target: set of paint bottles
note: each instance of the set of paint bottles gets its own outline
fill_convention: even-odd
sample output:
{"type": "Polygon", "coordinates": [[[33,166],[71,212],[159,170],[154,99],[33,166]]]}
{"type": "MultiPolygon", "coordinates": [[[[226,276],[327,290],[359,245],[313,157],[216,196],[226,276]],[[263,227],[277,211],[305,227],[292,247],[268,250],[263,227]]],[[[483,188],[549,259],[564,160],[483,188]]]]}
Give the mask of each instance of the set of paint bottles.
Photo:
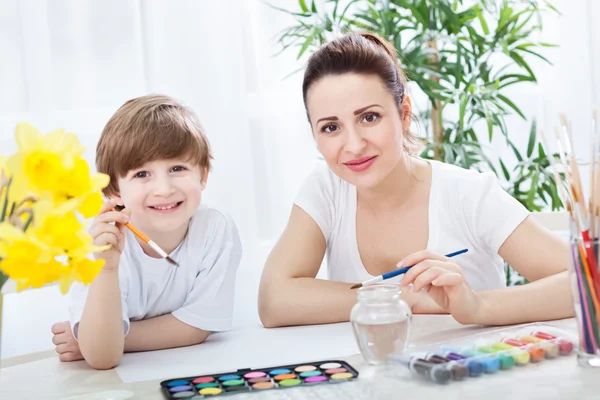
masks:
{"type": "Polygon", "coordinates": [[[562,356],[569,356],[574,350],[573,340],[537,330],[511,336],[505,336],[497,339],[491,338],[476,341],[476,344],[464,345],[446,345],[436,350],[425,352],[415,352],[407,354],[392,354],[388,357],[389,361],[399,363],[406,366],[413,375],[421,377],[437,383],[446,383],[452,380],[458,381],[470,377],[475,377],[529,364],[541,362],[545,359],[552,359],[562,356]]]}

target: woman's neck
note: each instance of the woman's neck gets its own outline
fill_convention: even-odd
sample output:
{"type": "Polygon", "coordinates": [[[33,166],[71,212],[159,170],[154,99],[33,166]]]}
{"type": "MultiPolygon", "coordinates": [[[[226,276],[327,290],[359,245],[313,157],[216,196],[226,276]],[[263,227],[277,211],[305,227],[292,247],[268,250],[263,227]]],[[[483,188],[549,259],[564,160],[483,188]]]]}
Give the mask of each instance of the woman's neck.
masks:
{"type": "Polygon", "coordinates": [[[382,212],[398,210],[407,204],[411,198],[414,192],[414,187],[418,184],[428,180],[430,165],[426,162],[406,154],[405,153],[398,161],[391,173],[379,184],[375,187],[358,191],[358,198],[367,204],[372,211],[382,212]]]}

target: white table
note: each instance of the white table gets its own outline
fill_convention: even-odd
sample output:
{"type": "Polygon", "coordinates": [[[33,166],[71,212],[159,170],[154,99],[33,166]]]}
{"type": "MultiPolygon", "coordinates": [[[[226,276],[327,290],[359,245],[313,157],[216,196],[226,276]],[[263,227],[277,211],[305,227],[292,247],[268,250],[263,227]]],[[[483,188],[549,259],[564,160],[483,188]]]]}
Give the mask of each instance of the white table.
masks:
{"type": "MultiPolygon", "coordinates": [[[[367,385],[371,391],[364,399],[430,399],[441,396],[445,399],[481,398],[485,396],[486,400],[511,398],[536,399],[597,399],[600,395],[600,371],[585,369],[578,366],[574,355],[495,374],[444,385],[439,385],[398,376],[386,376],[381,372],[383,367],[367,366],[359,355],[349,355],[345,359],[359,370],[359,381],[363,386],[367,385]]],[[[159,389],[159,380],[131,383],[123,383],[115,371],[94,371],[83,362],[61,363],[51,350],[3,360],[0,376],[0,399],[50,399],[83,398],[109,398],[109,391],[131,393],[135,398],[152,399],[162,399],[159,389]]],[[[460,325],[450,317],[439,315],[432,316],[416,315],[413,320],[412,344],[421,346],[498,328],[460,325]]],[[[548,324],[565,329],[574,329],[574,319],[548,322],[548,324]]],[[[275,397],[272,390],[268,398],[286,398],[285,394],[275,397]]],[[[254,393],[252,398],[261,399],[263,395],[254,393]]],[[[236,400],[237,396],[227,398],[236,400]]]]}

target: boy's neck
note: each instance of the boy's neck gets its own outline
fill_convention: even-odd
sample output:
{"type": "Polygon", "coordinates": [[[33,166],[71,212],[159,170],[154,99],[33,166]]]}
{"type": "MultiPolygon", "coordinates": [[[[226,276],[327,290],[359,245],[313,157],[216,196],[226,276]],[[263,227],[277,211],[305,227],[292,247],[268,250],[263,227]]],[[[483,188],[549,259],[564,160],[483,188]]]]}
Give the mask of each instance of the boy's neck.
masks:
{"type": "MultiPolygon", "coordinates": [[[[189,226],[189,221],[188,223],[173,231],[166,232],[144,231],[145,234],[163,250],[168,254],[172,253],[184,239],[187,233],[189,226]]],[[[160,255],[154,251],[151,247],[137,237],[136,239],[142,248],[145,254],[152,257],[160,258],[160,255]]]]}

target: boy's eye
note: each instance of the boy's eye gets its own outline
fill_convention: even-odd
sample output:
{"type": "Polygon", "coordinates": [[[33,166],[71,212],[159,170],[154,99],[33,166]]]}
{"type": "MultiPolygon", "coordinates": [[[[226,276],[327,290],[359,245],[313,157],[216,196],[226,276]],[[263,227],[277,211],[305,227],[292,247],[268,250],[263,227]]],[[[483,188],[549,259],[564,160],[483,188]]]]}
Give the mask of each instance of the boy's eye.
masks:
{"type": "Polygon", "coordinates": [[[380,118],[380,114],[379,114],[375,112],[369,112],[364,115],[361,122],[363,122],[372,123],[376,121],[380,118]]]}
{"type": "Polygon", "coordinates": [[[326,133],[332,133],[339,129],[338,128],[337,125],[333,124],[327,124],[321,127],[321,132],[326,133]]]}
{"type": "Polygon", "coordinates": [[[183,171],[187,169],[185,166],[176,166],[172,168],[172,171],[175,172],[179,172],[183,171]]]}
{"type": "Polygon", "coordinates": [[[142,171],[135,173],[134,177],[137,178],[144,178],[148,176],[148,173],[145,171],[142,171]]]}

